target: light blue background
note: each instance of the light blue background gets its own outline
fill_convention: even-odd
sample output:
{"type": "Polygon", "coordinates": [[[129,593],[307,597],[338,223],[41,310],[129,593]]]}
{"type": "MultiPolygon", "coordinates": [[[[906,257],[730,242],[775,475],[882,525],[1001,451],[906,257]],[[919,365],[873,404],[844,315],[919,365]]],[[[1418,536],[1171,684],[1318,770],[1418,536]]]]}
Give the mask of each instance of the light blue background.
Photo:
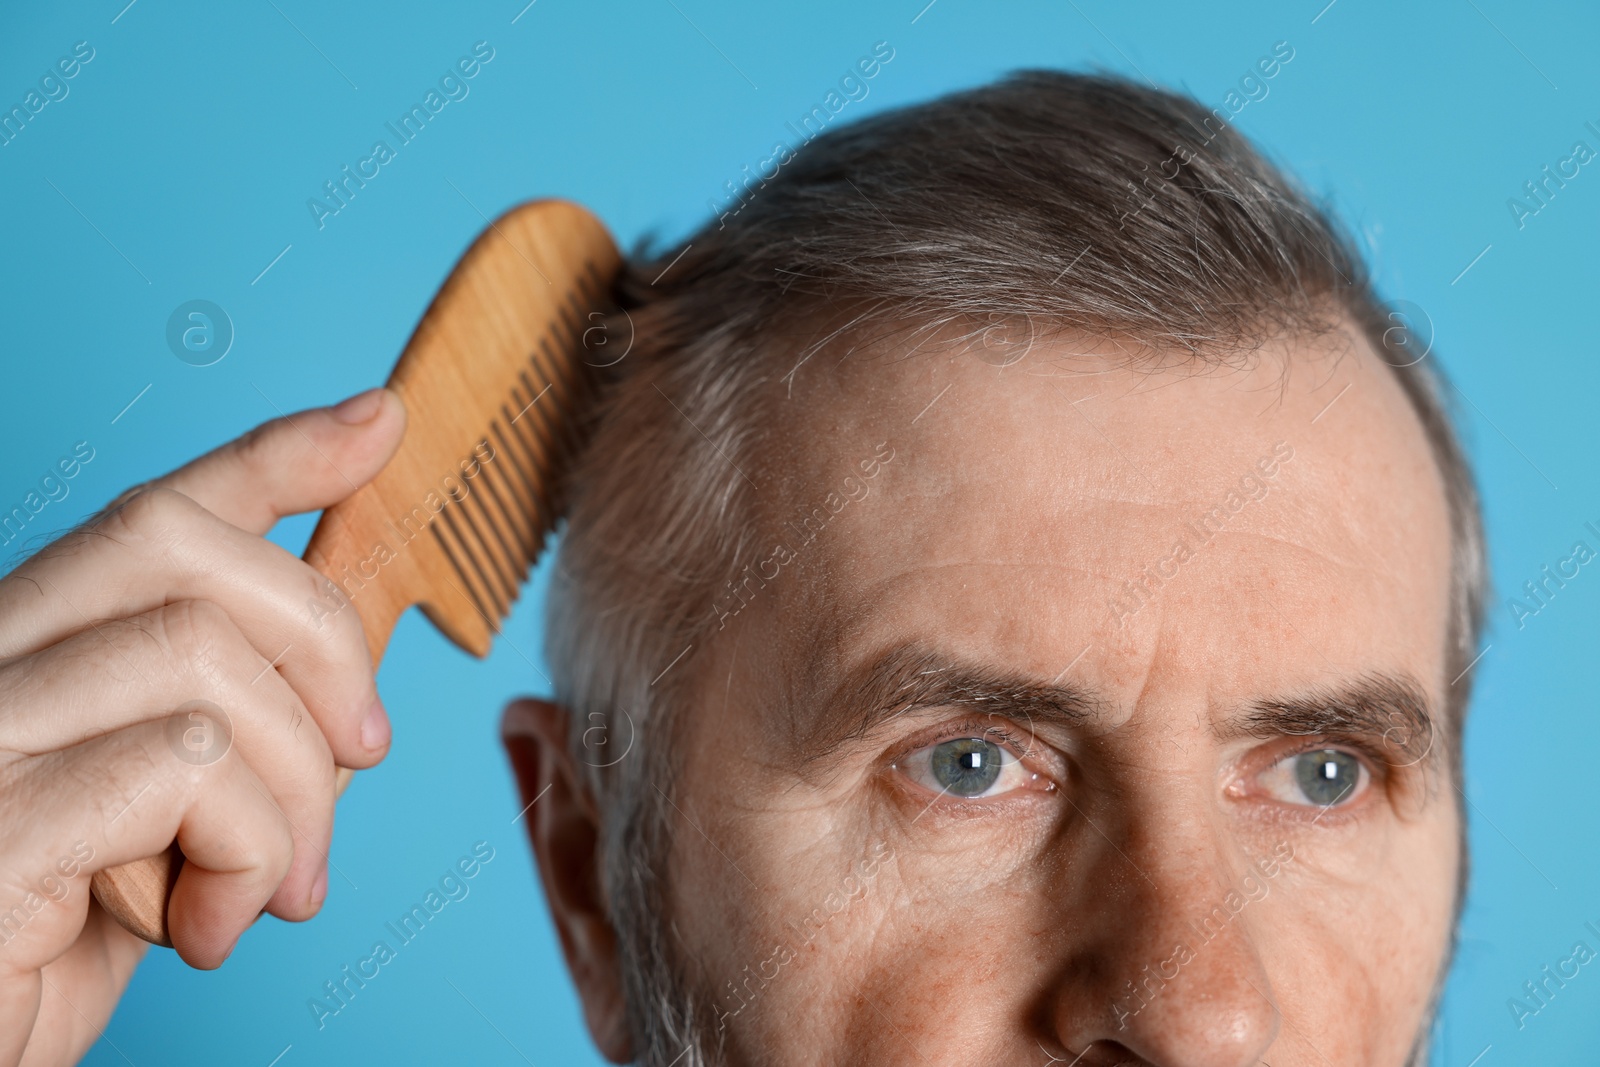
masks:
{"type": "MultiPolygon", "coordinates": [[[[276,414],[334,400],[381,381],[449,267],[490,215],[532,195],[570,196],[596,211],[625,245],[649,230],[674,238],[706,216],[715,199],[880,39],[897,52],[846,118],[980,83],[1016,67],[1099,65],[1187,89],[1212,106],[1274,41],[1289,40],[1297,54],[1237,123],[1339,209],[1363,236],[1388,293],[1427,309],[1441,358],[1461,388],[1465,431],[1484,486],[1499,588],[1467,747],[1476,879],[1436,1047],[1443,1065],[1595,1062],[1600,1040],[1600,973],[1589,967],[1519,1033],[1505,1002],[1600,919],[1594,776],[1598,570],[1585,571],[1519,632],[1503,598],[1600,526],[1600,478],[1595,461],[1598,166],[1589,166],[1519,231],[1506,200],[1600,125],[1600,20],[1589,5],[1478,0],[1424,4],[1292,2],[1003,4],[915,0],[767,5],[707,0],[640,0],[634,3],[500,2],[317,5],[298,0],[228,4],[110,0],[89,5],[13,5],[0,32],[0,100],[9,108],[73,42],[88,39],[97,56],[0,156],[5,251],[0,264],[0,351],[4,352],[0,506],[9,509],[76,440],[89,439],[98,456],[31,528],[62,529],[119,492],[276,414]],[[443,113],[319,233],[305,203],[479,39],[497,55],[443,113]],[[196,297],[222,304],[238,328],[231,354],[207,369],[184,365],[164,345],[168,313],[196,297]]],[[[192,972],[167,951],[151,953],[89,1064],[452,1063],[596,1064],[539,896],[496,734],[497,710],[511,694],[545,691],[537,673],[542,580],[524,598],[488,663],[471,662],[413,614],[401,623],[379,681],[397,725],[393,756],[359,780],[340,806],[331,893],[323,916],[304,926],[263,920],[219,973],[192,972]],[[496,848],[495,861],[343,1012],[318,1033],[305,1002],[478,839],[496,848]]],[[[299,551],[313,523],[300,518],[274,536],[299,551]]]]}

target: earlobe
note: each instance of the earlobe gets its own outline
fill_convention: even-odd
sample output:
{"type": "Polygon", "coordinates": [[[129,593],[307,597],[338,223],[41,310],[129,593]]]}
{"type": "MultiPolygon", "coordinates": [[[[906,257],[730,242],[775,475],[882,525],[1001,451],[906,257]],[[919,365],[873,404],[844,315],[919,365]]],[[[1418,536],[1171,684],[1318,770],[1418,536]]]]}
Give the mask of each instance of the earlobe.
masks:
{"type": "Polygon", "coordinates": [[[619,1065],[634,1059],[626,1014],[617,939],[602,892],[599,809],[573,763],[568,741],[570,713],[558,705],[526,697],[508,704],[502,718],[502,739],[520,788],[525,820],[548,904],[567,963],[582,1001],[590,1033],[603,1055],[619,1065]]]}

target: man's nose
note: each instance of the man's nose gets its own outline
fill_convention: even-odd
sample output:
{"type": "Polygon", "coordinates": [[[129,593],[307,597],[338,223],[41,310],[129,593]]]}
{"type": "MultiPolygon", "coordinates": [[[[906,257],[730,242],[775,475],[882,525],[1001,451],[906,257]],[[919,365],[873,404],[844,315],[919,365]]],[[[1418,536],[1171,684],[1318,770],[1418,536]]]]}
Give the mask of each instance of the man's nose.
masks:
{"type": "Polygon", "coordinates": [[[1263,897],[1264,883],[1232,838],[1203,819],[1166,821],[1166,828],[1152,832],[1106,829],[1089,857],[1086,885],[1099,887],[1074,903],[1073,926],[1093,932],[1075,941],[1073,957],[1053,995],[1052,1015],[1059,1042],[1087,1067],[1135,1060],[1160,1067],[1254,1067],[1276,1038],[1280,1020],[1258,942],[1261,916],[1250,912],[1263,897]]]}

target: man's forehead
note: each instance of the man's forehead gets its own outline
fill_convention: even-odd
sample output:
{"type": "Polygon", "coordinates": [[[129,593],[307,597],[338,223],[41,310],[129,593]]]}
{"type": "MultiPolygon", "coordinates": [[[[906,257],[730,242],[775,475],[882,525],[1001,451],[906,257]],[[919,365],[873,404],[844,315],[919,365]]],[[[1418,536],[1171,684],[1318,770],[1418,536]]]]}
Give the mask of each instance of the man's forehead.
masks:
{"type": "Polygon", "coordinates": [[[1056,564],[1075,558],[1091,569],[1100,544],[1075,519],[1167,536],[1172,515],[1210,507],[1247,477],[1260,476],[1287,452],[1302,457],[1294,472],[1302,509],[1254,509],[1244,526],[1265,536],[1303,540],[1331,556],[1352,554],[1330,538],[1353,536],[1369,556],[1390,556],[1404,531],[1395,520],[1422,520],[1444,508],[1443,488],[1424,431],[1393,373],[1352,330],[1320,335],[1284,335],[1229,363],[1174,355],[1131,363],[1102,339],[1067,336],[1025,344],[1004,361],[978,343],[950,351],[847,350],[830,371],[796,376],[794,398],[761,445],[768,476],[756,503],[763,536],[818,535],[806,548],[806,569],[814,578],[855,577],[861,562],[980,546],[987,526],[991,547],[1007,540],[1041,547],[1056,564]],[[796,519],[822,509],[831,521],[801,528],[796,519]],[[1313,505],[1335,512],[1327,517],[1307,513],[1313,505]]]}
{"type": "Polygon", "coordinates": [[[1301,618],[1304,634],[1289,637],[1325,660],[1359,659],[1375,634],[1353,632],[1350,611],[1308,622],[1329,583],[1352,604],[1393,600],[1389,625],[1418,649],[1411,661],[1388,664],[1432,683],[1434,668],[1415,632],[1443,634],[1450,530],[1441,485],[1420,425],[1390,371],[1363,345],[1344,337],[1287,338],[1256,353],[1250,367],[1128,366],[1076,346],[1039,345],[1005,366],[988,351],[863,361],[815,395],[809,443],[786,454],[785,502],[766,513],[794,557],[771,602],[779,613],[785,672],[796,691],[813,693],[847,669],[863,648],[916,626],[982,639],[972,646],[1013,652],[1012,663],[1047,677],[1093,641],[1126,642],[1141,625],[1261,628],[1262,617],[1301,618]],[[1120,596],[1122,608],[1141,606],[1132,626],[1111,626],[1120,596]],[[1236,599],[1223,614],[1217,586],[1236,599]],[[860,462],[877,455],[870,478],[860,462]]]}
{"type": "MultiPolygon", "coordinates": [[[[1363,404],[1339,404],[1385,423],[1399,422],[1422,458],[1429,456],[1419,425],[1392,373],[1352,325],[1316,333],[1285,333],[1244,348],[1205,347],[1192,352],[1153,349],[1132,340],[1063,330],[1052,333],[1014,324],[958,342],[913,334],[914,345],[894,333],[868,343],[840,343],[807,358],[784,379],[784,396],[759,446],[762,462],[778,479],[777,492],[760,494],[768,512],[805,507],[878,442],[911,443],[930,460],[920,471],[925,482],[956,477],[1018,446],[1037,450],[1065,476],[1100,477],[1103,487],[1131,492],[1158,487],[1169,469],[1175,486],[1188,485],[1181,463],[1147,462],[1152,458],[1194,461],[1194,456],[1152,456],[1164,444],[1176,449],[1204,437],[1208,455],[1225,456],[1258,438],[1304,427],[1344,385],[1359,382],[1368,391],[1363,404]],[[1088,460],[1108,455],[1120,460],[1111,471],[1088,460]]],[[[1323,438],[1352,431],[1349,419],[1322,429],[1323,438]]],[[[1018,472],[1012,469],[992,471],[990,481],[1003,481],[1018,472]]]]}

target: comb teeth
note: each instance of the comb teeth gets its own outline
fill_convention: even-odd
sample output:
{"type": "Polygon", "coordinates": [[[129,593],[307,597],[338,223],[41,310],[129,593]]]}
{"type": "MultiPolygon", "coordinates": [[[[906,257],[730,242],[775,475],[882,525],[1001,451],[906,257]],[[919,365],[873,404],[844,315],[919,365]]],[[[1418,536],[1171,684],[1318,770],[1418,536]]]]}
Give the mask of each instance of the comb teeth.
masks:
{"type": "Polygon", "coordinates": [[[586,420],[581,416],[598,384],[588,362],[573,355],[581,349],[587,313],[611,311],[599,271],[592,262],[585,262],[583,282],[561,306],[554,334],[543,336],[520,369],[508,395],[477,446],[493,454],[490,462],[482,462],[460,498],[448,497],[439,522],[430,524],[434,539],[453,570],[460,589],[496,634],[565,508],[565,480],[561,475],[583,441],[586,420]]]}

